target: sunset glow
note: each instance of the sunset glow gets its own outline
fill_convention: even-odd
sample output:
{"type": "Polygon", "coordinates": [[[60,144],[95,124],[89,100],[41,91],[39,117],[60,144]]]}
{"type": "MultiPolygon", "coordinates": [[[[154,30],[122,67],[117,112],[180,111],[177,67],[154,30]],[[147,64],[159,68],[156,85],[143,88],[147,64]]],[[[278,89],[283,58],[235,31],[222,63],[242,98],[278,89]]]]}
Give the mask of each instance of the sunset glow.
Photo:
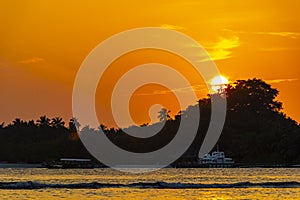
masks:
{"type": "MultiPolygon", "coordinates": [[[[216,0],[212,2],[200,1],[151,1],[151,3],[144,1],[90,1],[86,2],[52,1],[13,1],[0,2],[0,20],[1,24],[0,41],[0,77],[1,81],[0,120],[9,123],[15,118],[31,119],[46,114],[50,116],[62,116],[65,120],[72,117],[71,97],[74,80],[77,72],[82,62],[91,50],[102,41],[115,34],[129,29],[141,27],[159,27],[179,31],[195,39],[205,48],[218,67],[221,73],[230,77],[230,81],[257,77],[264,80],[280,91],[279,100],[283,102],[284,112],[295,120],[300,121],[300,110],[297,90],[300,86],[299,76],[300,30],[299,2],[295,0],[276,2],[270,0],[259,2],[248,2],[247,6],[239,0],[229,1],[216,0]]],[[[152,52],[145,51],[134,58],[130,54],[121,65],[126,68],[130,68],[137,64],[148,62],[161,62],[172,67],[176,66],[176,56],[164,55],[151,57],[152,52]]],[[[104,92],[98,91],[96,97],[96,106],[100,114],[107,109],[101,102],[108,103],[104,96],[124,68],[118,71],[113,70],[106,80],[109,88],[104,88],[104,92]]],[[[175,102],[169,100],[171,94],[163,95],[159,88],[155,93],[160,93],[162,104],[169,104],[174,115],[177,111],[175,102]]],[[[205,97],[209,91],[201,86],[205,83],[193,82],[198,98],[205,97]]],[[[139,123],[150,120],[143,108],[143,118],[138,114],[133,118],[139,123]]],[[[186,75],[192,79],[193,73],[182,65],[179,70],[185,71],[186,75]]],[[[145,89],[153,93],[153,89],[145,88],[138,91],[145,94],[145,89]]],[[[130,108],[135,111],[139,108],[130,108]]],[[[144,104],[149,104],[153,99],[144,104]]],[[[146,100],[137,100],[141,102],[146,100]]]]}
{"type": "Polygon", "coordinates": [[[225,88],[228,83],[228,82],[227,78],[221,75],[222,76],[217,76],[212,79],[211,84],[212,89],[214,92],[218,92],[220,89],[225,88]]]}
{"type": "Polygon", "coordinates": [[[264,0],[260,1],[222,0],[108,0],[0,0],[0,199],[48,199],[52,200],[75,199],[89,200],[100,199],[146,199],[153,200],[170,199],[174,200],[191,199],[300,199],[300,108],[299,104],[300,72],[300,0],[264,0]]]}

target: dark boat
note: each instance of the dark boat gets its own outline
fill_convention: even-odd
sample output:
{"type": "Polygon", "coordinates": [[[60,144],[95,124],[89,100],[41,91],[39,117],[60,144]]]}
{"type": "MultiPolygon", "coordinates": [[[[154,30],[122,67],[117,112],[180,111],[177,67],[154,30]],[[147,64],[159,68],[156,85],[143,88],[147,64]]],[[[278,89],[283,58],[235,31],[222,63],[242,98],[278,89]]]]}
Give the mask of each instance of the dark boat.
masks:
{"type": "Polygon", "coordinates": [[[50,169],[71,169],[82,168],[89,169],[94,168],[93,164],[92,164],[90,159],[74,158],[62,158],[57,161],[54,161],[44,164],[44,166],[50,169]]]}

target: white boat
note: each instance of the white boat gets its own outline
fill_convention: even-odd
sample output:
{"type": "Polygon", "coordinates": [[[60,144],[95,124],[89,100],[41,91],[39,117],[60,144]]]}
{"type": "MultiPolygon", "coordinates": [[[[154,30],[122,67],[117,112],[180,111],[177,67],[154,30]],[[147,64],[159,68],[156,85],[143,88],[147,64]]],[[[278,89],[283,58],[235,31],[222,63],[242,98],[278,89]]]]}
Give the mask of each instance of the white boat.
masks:
{"type": "Polygon", "coordinates": [[[217,148],[217,151],[215,151],[210,154],[205,154],[204,157],[198,159],[199,165],[200,165],[208,167],[222,167],[220,168],[227,167],[232,167],[234,164],[234,162],[232,158],[226,158],[224,152],[220,151],[217,148]]]}

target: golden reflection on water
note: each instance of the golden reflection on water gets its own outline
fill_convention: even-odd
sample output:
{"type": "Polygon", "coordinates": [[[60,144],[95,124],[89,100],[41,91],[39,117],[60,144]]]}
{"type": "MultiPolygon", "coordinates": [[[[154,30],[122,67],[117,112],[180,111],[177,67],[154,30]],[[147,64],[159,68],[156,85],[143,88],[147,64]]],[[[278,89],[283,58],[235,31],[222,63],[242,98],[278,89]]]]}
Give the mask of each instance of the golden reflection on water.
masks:
{"type": "MultiPolygon", "coordinates": [[[[116,183],[125,184],[141,182],[156,182],[161,181],[171,183],[199,183],[203,184],[222,183],[226,184],[230,183],[247,182],[257,183],[268,182],[286,182],[295,181],[300,182],[300,169],[164,169],[150,173],[144,174],[134,174],[124,173],[109,169],[94,169],[60,170],[38,169],[0,169],[0,182],[20,182],[29,181],[41,183],[52,184],[85,183],[97,182],[100,183],[116,183]]],[[[0,190],[0,199],[7,199],[11,200],[24,199],[52,199],[56,200],[61,199],[83,199],[87,200],[102,199],[151,199],[155,200],[162,199],[214,199],[218,200],[229,199],[282,199],[286,200],[293,199],[300,199],[300,188],[221,188],[207,189],[203,188],[199,189],[150,189],[128,188],[123,188],[80,189],[50,189],[16,190],[10,190],[4,189],[0,190]]]]}
{"type": "Polygon", "coordinates": [[[140,200],[144,199],[150,200],[167,199],[172,200],[187,199],[191,200],[195,199],[214,200],[225,200],[264,199],[268,200],[281,199],[289,200],[287,199],[300,199],[300,188],[282,188],[278,189],[266,188],[257,188],[235,189],[139,189],[117,188],[106,188],[104,189],[55,189],[33,190],[1,190],[0,199],[19,200],[19,199],[28,200],[34,199],[39,200],[59,200],[64,199],[77,200],[86,199],[84,200],[107,199],[125,199],[140,200]]]}

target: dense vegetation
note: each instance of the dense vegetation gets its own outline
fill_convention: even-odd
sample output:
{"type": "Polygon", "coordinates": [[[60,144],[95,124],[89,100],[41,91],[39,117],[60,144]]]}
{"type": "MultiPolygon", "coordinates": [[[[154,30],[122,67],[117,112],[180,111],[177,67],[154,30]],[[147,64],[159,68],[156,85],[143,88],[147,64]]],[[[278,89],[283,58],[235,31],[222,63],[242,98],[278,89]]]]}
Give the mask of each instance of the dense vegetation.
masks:
{"type": "MultiPolygon", "coordinates": [[[[282,108],[282,103],[277,101],[276,98],[279,92],[263,81],[259,79],[251,79],[247,80],[239,80],[227,87],[226,91],[220,94],[212,94],[224,98],[225,94],[227,97],[227,115],[225,125],[221,136],[218,143],[220,149],[224,151],[237,162],[242,163],[273,164],[287,164],[300,163],[300,128],[299,124],[281,112],[282,108]]],[[[91,157],[82,144],[77,134],[74,119],[71,119],[67,126],[60,117],[51,119],[43,116],[36,121],[24,121],[17,118],[11,124],[5,125],[0,125],[0,161],[15,162],[38,162],[54,160],[63,157],[91,157]]],[[[192,144],[183,157],[196,158],[210,121],[211,107],[211,95],[206,98],[200,99],[196,105],[191,106],[177,114],[174,119],[169,116],[167,110],[162,110],[159,114],[160,120],[166,122],[164,128],[156,135],[146,139],[142,139],[129,136],[121,130],[106,127],[102,124],[99,128],[103,129],[110,140],[122,148],[134,152],[148,152],[160,148],[169,142],[175,135],[178,128],[181,117],[188,117],[191,112],[196,108],[200,107],[201,117],[199,124],[199,129],[196,137],[192,144]]]]}
{"type": "Polygon", "coordinates": [[[62,157],[90,157],[89,153],[84,148],[78,136],[72,118],[67,126],[65,126],[65,122],[63,122],[62,118],[58,117],[51,119],[45,116],[41,116],[37,121],[29,120],[31,121],[24,121],[18,118],[15,119],[12,123],[5,126],[2,124],[0,128],[0,161],[9,162],[16,162],[39,163],[39,162],[55,160],[62,157]]]}

